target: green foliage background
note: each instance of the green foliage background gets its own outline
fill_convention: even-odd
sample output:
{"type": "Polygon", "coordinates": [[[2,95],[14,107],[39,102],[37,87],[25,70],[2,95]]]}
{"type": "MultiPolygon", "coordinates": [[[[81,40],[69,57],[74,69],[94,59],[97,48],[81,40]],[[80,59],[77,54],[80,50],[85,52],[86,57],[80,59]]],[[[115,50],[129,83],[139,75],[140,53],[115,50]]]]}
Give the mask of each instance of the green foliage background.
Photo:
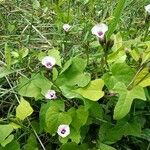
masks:
{"type": "Polygon", "coordinates": [[[150,150],[150,87],[150,35],[148,30],[150,23],[149,16],[145,12],[144,6],[149,5],[149,0],[0,0],[0,150],[18,150],[22,149],[27,150],[34,149],[53,150],[57,149],[64,150],[98,150],[132,150],[136,149],[143,150],[150,150]],[[94,25],[101,22],[108,24],[109,29],[106,35],[106,45],[100,44],[96,38],[91,34],[91,30],[94,25]],[[48,70],[42,66],[41,61],[43,57],[48,55],[53,56],[56,60],[56,65],[52,70],[48,70]],[[57,135],[57,129],[60,124],[69,124],[71,133],[65,138],[62,138],[57,135]],[[57,96],[57,100],[47,100],[44,96],[48,89],[56,90],[57,96]],[[72,26],[69,32],[64,32],[62,27],[64,23],[68,23],[72,26]]]}

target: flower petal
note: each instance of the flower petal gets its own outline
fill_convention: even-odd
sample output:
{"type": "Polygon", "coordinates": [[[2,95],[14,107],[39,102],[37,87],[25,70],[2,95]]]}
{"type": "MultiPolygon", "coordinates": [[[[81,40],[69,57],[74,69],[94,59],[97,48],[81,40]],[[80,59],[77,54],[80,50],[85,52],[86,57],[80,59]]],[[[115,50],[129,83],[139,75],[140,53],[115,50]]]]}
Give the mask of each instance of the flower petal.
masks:
{"type": "Polygon", "coordinates": [[[51,69],[56,63],[56,61],[54,57],[49,56],[45,56],[42,60],[42,64],[47,68],[51,69]]]}
{"type": "Polygon", "coordinates": [[[97,37],[102,38],[104,37],[106,31],[107,33],[108,29],[108,26],[106,24],[102,23],[95,25],[91,30],[92,34],[96,35],[97,37]]]}
{"type": "Polygon", "coordinates": [[[68,32],[71,27],[69,24],[64,24],[63,27],[64,31],[67,32],[68,32]]]}
{"type": "Polygon", "coordinates": [[[146,6],[145,7],[146,12],[150,14],[150,4],[146,6]]]}
{"type": "Polygon", "coordinates": [[[69,125],[67,125],[63,124],[59,126],[57,131],[58,135],[64,138],[70,134],[70,129],[69,125]]]}

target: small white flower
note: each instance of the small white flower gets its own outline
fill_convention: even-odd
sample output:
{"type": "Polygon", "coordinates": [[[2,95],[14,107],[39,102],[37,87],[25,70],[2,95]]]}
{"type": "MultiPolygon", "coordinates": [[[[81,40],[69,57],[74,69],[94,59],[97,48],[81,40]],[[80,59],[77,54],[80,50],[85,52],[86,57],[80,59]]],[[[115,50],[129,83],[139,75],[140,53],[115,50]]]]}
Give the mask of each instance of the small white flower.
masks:
{"type": "Polygon", "coordinates": [[[46,94],[45,93],[45,98],[48,99],[56,99],[57,98],[56,93],[54,90],[48,90],[46,94]]]}
{"type": "Polygon", "coordinates": [[[146,12],[150,14],[150,4],[146,6],[145,7],[146,12]]]}
{"type": "Polygon", "coordinates": [[[42,63],[46,68],[51,69],[56,63],[56,61],[54,57],[49,56],[45,56],[42,60],[42,63]]]}
{"type": "Polygon", "coordinates": [[[63,27],[64,31],[67,32],[68,32],[71,27],[69,24],[64,24],[63,27]]]}
{"type": "Polygon", "coordinates": [[[64,138],[70,134],[70,129],[69,125],[67,125],[63,124],[59,126],[57,130],[58,135],[64,138]]]}
{"type": "Polygon", "coordinates": [[[95,25],[91,30],[92,34],[96,35],[98,38],[103,39],[105,34],[105,32],[109,31],[108,30],[108,26],[106,24],[102,23],[95,25]]]}

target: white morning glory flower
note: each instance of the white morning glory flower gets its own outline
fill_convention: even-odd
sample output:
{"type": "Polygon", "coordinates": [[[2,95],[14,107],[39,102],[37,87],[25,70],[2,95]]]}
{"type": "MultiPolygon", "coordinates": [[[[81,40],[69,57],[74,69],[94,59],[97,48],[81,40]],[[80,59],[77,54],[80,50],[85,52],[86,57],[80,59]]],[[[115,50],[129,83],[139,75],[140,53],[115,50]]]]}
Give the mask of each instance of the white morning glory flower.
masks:
{"type": "Polygon", "coordinates": [[[46,68],[51,69],[56,63],[56,61],[54,57],[49,56],[45,56],[42,60],[42,63],[46,68]]]}
{"type": "Polygon", "coordinates": [[[57,130],[58,135],[64,138],[68,136],[70,133],[70,129],[69,125],[68,125],[63,124],[59,126],[57,130]]]}
{"type": "Polygon", "coordinates": [[[102,23],[95,25],[91,30],[92,34],[96,35],[98,38],[103,39],[105,34],[108,30],[108,26],[106,24],[102,23]]]}
{"type": "Polygon", "coordinates": [[[56,99],[57,98],[56,93],[54,90],[48,90],[46,94],[45,93],[45,98],[48,99],[52,100],[50,99],[56,99]]]}
{"type": "Polygon", "coordinates": [[[150,14],[150,4],[146,6],[145,7],[146,12],[150,14]]]}
{"type": "Polygon", "coordinates": [[[69,24],[64,24],[63,27],[64,31],[67,32],[68,32],[71,27],[69,24]]]}

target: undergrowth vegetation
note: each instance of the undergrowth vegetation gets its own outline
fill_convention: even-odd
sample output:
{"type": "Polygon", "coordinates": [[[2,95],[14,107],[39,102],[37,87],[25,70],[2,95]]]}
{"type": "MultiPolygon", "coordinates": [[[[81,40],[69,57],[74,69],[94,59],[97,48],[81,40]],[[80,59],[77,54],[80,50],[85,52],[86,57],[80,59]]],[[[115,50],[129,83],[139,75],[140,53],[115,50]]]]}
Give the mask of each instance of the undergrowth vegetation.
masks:
{"type": "Polygon", "coordinates": [[[57,150],[55,149],[65,150],[150,150],[150,47],[150,9],[149,0],[0,0],[0,150],[57,150]]]}

